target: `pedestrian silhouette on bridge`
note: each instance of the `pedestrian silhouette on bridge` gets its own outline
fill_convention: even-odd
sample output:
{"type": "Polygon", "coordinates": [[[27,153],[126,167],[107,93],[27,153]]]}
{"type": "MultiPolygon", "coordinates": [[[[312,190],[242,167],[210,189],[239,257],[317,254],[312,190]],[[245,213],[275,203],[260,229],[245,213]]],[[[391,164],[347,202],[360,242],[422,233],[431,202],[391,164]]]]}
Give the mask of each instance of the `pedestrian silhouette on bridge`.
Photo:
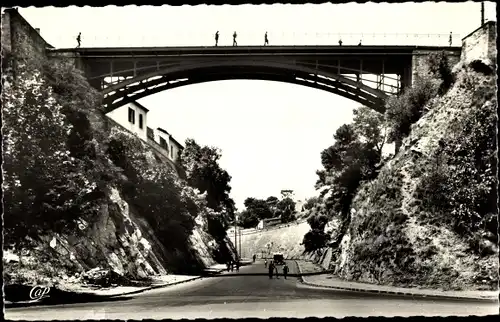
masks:
{"type": "Polygon", "coordinates": [[[283,269],[283,275],[285,280],[287,278],[287,274],[289,270],[289,268],[285,262],[283,269]]]}
{"type": "Polygon", "coordinates": [[[342,42],[343,43],[341,39],[339,39],[338,44],[339,42],[339,46],[342,46],[342,42]]]}
{"type": "Polygon", "coordinates": [[[267,34],[267,30],[265,34],[265,39],[264,46],[269,45],[268,37],[267,34]]]}
{"type": "Polygon", "coordinates": [[[77,47],[78,49],[81,45],[81,33],[80,31],[76,39],[78,43],[77,47]]]}
{"type": "Polygon", "coordinates": [[[452,42],[452,32],[450,32],[449,39],[449,45],[451,48],[452,42]]]}
{"type": "Polygon", "coordinates": [[[253,256],[253,261],[255,264],[256,257],[255,253],[253,256]]]}
{"type": "Polygon", "coordinates": [[[233,34],[233,46],[237,46],[237,42],[236,39],[237,35],[236,30],[233,34]]]}
{"type": "Polygon", "coordinates": [[[218,44],[219,36],[219,31],[217,31],[215,35],[215,45],[217,48],[218,44]]]}
{"type": "Polygon", "coordinates": [[[267,268],[267,259],[265,259],[264,265],[265,263],[265,268],[267,268]]]}
{"type": "Polygon", "coordinates": [[[358,46],[362,46],[362,42],[361,39],[358,45],[358,46]]]}

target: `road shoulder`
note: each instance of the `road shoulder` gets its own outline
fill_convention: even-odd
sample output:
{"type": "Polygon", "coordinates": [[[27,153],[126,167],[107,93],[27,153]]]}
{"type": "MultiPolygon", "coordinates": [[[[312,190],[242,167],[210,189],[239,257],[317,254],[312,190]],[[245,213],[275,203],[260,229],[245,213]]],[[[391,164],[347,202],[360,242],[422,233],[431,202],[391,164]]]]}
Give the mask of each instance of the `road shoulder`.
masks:
{"type": "Polygon", "coordinates": [[[498,301],[499,291],[477,291],[473,290],[467,291],[449,291],[426,289],[397,287],[364,283],[347,281],[329,274],[317,265],[308,261],[296,260],[298,271],[301,276],[300,278],[302,283],[309,286],[342,290],[383,294],[404,295],[404,296],[447,299],[485,300],[486,301],[498,301]],[[302,275],[311,273],[316,275],[302,275]],[[325,273],[321,274],[322,270],[325,273]]]}

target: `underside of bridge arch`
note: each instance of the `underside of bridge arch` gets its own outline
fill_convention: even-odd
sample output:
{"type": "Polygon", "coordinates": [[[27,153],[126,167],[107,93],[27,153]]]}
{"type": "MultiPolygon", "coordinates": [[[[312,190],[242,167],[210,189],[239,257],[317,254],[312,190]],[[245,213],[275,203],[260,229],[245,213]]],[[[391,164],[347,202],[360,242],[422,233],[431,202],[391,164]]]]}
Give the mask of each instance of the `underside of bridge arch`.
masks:
{"type": "Polygon", "coordinates": [[[128,103],[162,91],[189,85],[215,81],[244,79],[251,80],[262,80],[283,82],[305,86],[326,91],[350,99],[377,111],[383,113],[385,100],[388,95],[382,91],[373,88],[339,74],[333,74],[300,66],[277,64],[262,64],[250,63],[244,64],[240,63],[223,65],[214,63],[196,64],[188,66],[168,68],[151,73],[127,79],[108,85],[103,91],[104,96],[103,103],[107,113],[128,103]]]}

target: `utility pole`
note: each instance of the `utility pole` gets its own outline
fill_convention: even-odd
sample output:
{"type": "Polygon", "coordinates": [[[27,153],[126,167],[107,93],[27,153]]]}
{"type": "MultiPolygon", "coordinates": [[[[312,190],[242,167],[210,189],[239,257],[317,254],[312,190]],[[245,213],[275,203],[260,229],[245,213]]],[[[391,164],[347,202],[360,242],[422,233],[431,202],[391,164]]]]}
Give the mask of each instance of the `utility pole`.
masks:
{"type": "Polygon", "coordinates": [[[484,25],[485,21],[484,14],[484,1],[482,1],[481,4],[481,26],[484,25]]]}
{"type": "Polygon", "coordinates": [[[238,217],[239,216],[235,215],[234,227],[235,233],[235,243],[234,243],[236,254],[236,258],[235,258],[237,261],[238,257],[237,234],[237,221],[238,217]]]}
{"type": "Polygon", "coordinates": [[[241,259],[242,255],[241,244],[241,240],[242,236],[241,229],[239,229],[239,259],[241,259]]]}

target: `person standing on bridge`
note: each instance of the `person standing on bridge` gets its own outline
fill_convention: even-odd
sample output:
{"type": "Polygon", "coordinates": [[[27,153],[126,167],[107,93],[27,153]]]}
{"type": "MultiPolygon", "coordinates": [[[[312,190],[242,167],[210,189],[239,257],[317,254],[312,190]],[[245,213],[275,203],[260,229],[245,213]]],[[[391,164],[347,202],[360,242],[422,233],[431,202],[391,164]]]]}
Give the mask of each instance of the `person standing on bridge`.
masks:
{"type": "Polygon", "coordinates": [[[218,44],[219,36],[219,31],[217,31],[215,35],[215,45],[217,48],[218,44]]]}
{"type": "Polygon", "coordinates": [[[255,264],[256,257],[255,253],[253,256],[253,261],[255,264]]]}
{"type": "Polygon", "coordinates": [[[450,32],[449,39],[449,45],[451,48],[452,44],[452,32],[450,32]]]}
{"type": "Polygon", "coordinates": [[[342,46],[342,42],[343,43],[341,39],[339,39],[338,44],[339,42],[339,46],[342,46]]]}
{"type": "Polygon", "coordinates": [[[233,46],[237,46],[237,42],[236,39],[237,35],[236,30],[233,34],[233,46]]]}
{"type": "Polygon", "coordinates": [[[269,274],[269,278],[272,279],[273,277],[274,269],[274,265],[273,261],[270,261],[268,269],[269,274]]]}
{"type": "Polygon", "coordinates": [[[265,35],[265,39],[264,46],[269,45],[268,37],[267,32],[266,30],[265,35]]]}
{"type": "Polygon", "coordinates": [[[81,33],[80,31],[76,39],[78,43],[77,48],[80,48],[81,44],[81,33]]]}
{"type": "Polygon", "coordinates": [[[361,39],[358,45],[358,46],[362,46],[362,42],[361,39]]]}

